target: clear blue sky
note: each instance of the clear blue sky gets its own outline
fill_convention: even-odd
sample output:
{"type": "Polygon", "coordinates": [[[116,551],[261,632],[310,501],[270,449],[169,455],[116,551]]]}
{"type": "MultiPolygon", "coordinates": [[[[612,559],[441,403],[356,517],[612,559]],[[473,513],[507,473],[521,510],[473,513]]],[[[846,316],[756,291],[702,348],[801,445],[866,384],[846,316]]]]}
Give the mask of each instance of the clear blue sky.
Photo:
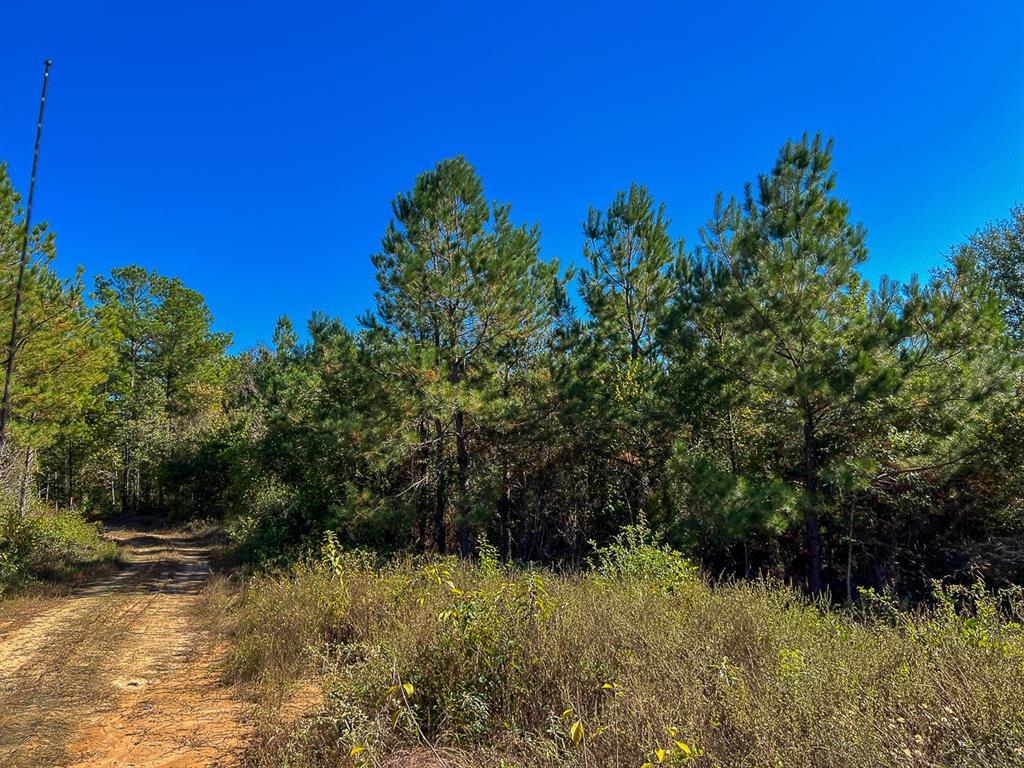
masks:
{"type": "Polygon", "coordinates": [[[180,277],[207,297],[220,329],[234,332],[238,349],[269,338],[277,316],[287,312],[299,325],[317,308],[351,321],[372,302],[373,275],[370,261],[390,216],[390,199],[441,158],[463,152],[481,173],[490,197],[513,202],[516,218],[541,224],[545,256],[578,260],[584,213],[636,179],[667,203],[675,234],[692,241],[718,190],[733,193],[771,165],[779,144],[808,130],[834,135],[840,191],[869,232],[869,277],[887,273],[901,279],[936,265],[949,246],[1024,198],[1024,3],[579,3],[410,3],[49,2],[25,0],[5,4],[0,62],[0,151],[20,188],[26,190],[42,59],[54,57],[36,212],[58,232],[62,270],[83,264],[89,278],[132,261],[180,277]]]}

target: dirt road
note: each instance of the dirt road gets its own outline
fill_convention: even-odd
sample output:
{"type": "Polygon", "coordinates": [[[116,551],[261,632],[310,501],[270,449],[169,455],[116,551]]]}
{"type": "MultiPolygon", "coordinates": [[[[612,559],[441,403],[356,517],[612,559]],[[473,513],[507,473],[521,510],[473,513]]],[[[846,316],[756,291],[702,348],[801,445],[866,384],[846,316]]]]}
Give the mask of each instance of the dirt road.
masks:
{"type": "Polygon", "coordinates": [[[196,601],[208,575],[208,547],[182,533],[116,529],[108,534],[124,544],[127,566],[114,575],[64,596],[28,597],[0,603],[0,767],[175,768],[237,765],[240,748],[245,735],[243,707],[219,681],[220,650],[214,648],[194,617],[196,601]]]}

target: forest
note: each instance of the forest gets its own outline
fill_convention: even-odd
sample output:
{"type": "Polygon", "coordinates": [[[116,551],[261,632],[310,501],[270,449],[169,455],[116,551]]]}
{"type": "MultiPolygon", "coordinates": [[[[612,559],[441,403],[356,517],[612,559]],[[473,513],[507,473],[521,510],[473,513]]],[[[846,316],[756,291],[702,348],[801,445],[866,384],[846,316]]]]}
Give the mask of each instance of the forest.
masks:
{"type": "MultiPolygon", "coordinates": [[[[1024,311],[1024,206],[964,237],[927,276],[868,284],[859,271],[867,258],[866,231],[835,191],[831,141],[807,136],[782,146],[774,166],[734,197],[718,194],[694,243],[673,239],[667,209],[637,183],[589,210],[582,221],[581,256],[568,265],[542,256],[539,226],[517,222],[511,204],[490,201],[474,168],[462,156],[438,162],[391,202],[393,217],[373,258],[378,288],[356,329],[316,312],[301,335],[286,316],[278,320],[272,344],[234,353],[202,297],[177,279],[133,265],[111,271],[91,287],[57,267],[55,234],[44,224],[33,227],[4,456],[8,532],[0,556],[9,581],[22,565],[14,530],[29,508],[48,507],[97,519],[119,514],[223,522],[242,561],[282,564],[331,531],[342,544],[382,552],[457,554],[468,559],[493,546],[501,560],[575,569],[623,528],[640,523],[708,573],[727,579],[768,575],[839,601],[853,601],[864,587],[914,600],[928,597],[933,579],[1006,585],[1024,581],[1022,343],[1024,311]]],[[[5,252],[4,317],[11,313],[22,219],[19,195],[0,169],[0,238],[5,252]]]]}
{"type": "Polygon", "coordinates": [[[391,203],[392,217],[372,258],[378,288],[355,327],[317,311],[301,333],[286,316],[278,320],[271,344],[237,351],[200,294],[176,278],[131,264],[98,277],[92,286],[57,260],[57,239],[46,223],[27,228],[20,196],[0,164],[1,317],[20,317],[8,354],[10,399],[0,415],[0,760],[14,766],[135,765],[406,768],[783,767],[1002,768],[1024,762],[1024,399],[1024,204],[964,235],[925,276],[868,282],[866,232],[837,191],[831,140],[808,135],[783,145],[773,166],[734,196],[712,197],[709,218],[691,243],[674,238],[666,207],[637,182],[582,215],[581,254],[563,263],[542,254],[540,226],[519,222],[510,203],[491,201],[475,168],[459,155],[419,174],[391,203]]]}

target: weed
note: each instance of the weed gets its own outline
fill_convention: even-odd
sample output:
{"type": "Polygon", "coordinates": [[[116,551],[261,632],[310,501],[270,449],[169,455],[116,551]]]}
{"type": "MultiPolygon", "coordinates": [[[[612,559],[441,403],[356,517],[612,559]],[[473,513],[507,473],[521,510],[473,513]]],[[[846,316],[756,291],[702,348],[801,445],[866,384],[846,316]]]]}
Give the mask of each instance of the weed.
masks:
{"type": "Polygon", "coordinates": [[[431,765],[555,766],[842,767],[866,765],[1003,768],[1024,763],[1024,642],[1020,595],[939,586],[932,609],[869,606],[858,615],[827,611],[783,586],[761,582],[709,585],[671,551],[651,548],[641,525],[595,555],[595,573],[566,576],[449,559],[381,564],[343,552],[329,538],[321,559],[276,575],[255,576],[232,601],[237,642],[232,669],[237,678],[282,690],[302,679],[314,680],[324,693],[321,706],[289,726],[274,716],[272,695],[265,697],[268,729],[250,755],[253,765],[385,765],[419,749],[431,765]]]}

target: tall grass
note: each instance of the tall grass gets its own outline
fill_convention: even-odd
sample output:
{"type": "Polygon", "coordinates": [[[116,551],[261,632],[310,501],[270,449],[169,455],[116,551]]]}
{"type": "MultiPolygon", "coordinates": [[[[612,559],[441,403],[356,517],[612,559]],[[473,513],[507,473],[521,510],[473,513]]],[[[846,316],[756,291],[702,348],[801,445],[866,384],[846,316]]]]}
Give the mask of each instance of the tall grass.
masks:
{"type": "Polygon", "coordinates": [[[323,560],[253,579],[231,598],[235,647],[230,671],[250,686],[265,706],[260,738],[249,753],[251,766],[415,765],[586,766],[690,765],[695,766],[960,766],[973,768],[1024,765],[1024,636],[1020,595],[938,587],[934,607],[908,611],[871,595],[857,614],[828,611],[780,585],[758,582],[710,586],[672,553],[621,540],[600,558],[595,573],[570,576],[502,568],[489,556],[476,566],[450,559],[433,562],[404,561],[379,566],[329,546],[323,560]],[[286,721],[277,714],[289,690],[312,679],[323,697],[303,718],[286,721]]]}

